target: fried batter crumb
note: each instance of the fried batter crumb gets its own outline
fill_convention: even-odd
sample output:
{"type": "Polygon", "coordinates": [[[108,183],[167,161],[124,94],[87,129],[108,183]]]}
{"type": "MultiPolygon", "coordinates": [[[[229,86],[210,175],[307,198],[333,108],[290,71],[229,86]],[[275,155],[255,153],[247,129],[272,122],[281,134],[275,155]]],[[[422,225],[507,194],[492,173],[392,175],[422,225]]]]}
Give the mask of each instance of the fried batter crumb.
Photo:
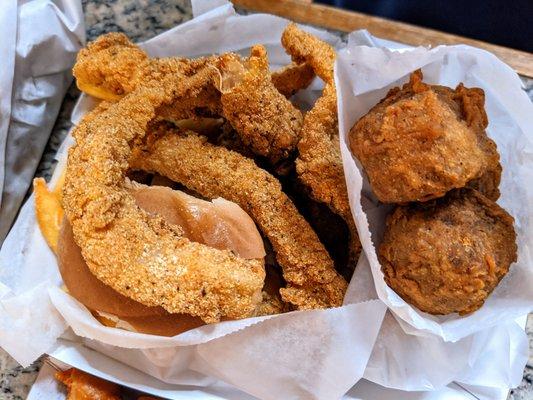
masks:
{"type": "Polygon", "coordinates": [[[244,143],[252,149],[255,153],[268,158],[274,163],[289,156],[295,148],[298,141],[303,118],[302,113],[291,104],[275,87],[270,76],[266,49],[262,46],[254,46],[243,70],[232,73],[221,67],[222,72],[227,81],[231,81],[231,86],[222,88],[222,95],[221,99],[223,114],[241,136],[244,143]],[[227,74],[236,75],[228,77],[227,74]]]}

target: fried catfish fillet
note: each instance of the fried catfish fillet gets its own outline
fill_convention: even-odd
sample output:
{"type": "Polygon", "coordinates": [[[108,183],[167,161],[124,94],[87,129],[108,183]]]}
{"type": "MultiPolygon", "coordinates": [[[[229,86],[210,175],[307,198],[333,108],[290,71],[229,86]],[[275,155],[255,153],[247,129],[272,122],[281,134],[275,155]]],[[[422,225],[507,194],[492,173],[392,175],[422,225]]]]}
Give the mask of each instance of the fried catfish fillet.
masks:
{"type": "MultiPolygon", "coordinates": [[[[89,44],[79,52],[73,70],[78,88],[83,92],[102,100],[116,101],[139,86],[144,84],[151,79],[161,79],[166,73],[177,73],[190,76],[207,65],[216,64],[217,56],[189,59],[180,57],[158,58],[149,58],[145,51],[133,43],[123,33],[106,33],[89,44]]],[[[307,64],[291,64],[280,70],[272,73],[272,81],[281,94],[288,97],[299,90],[307,87],[314,76],[313,70],[307,64]]]]}
{"type": "Polygon", "coordinates": [[[290,23],[282,34],[282,45],[291,56],[294,62],[301,63],[305,62],[312,67],[318,77],[324,81],[325,87],[322,94],[313,107],[304,117],[300,140],[298,144],[298,157],[296,161],[297,172],[300,179],[308,188],[313,199],[319,202],[327,204],[332,211],[342,217],[346,223],[350,232],[350,263],[354,268],[358,259],[361,248],[356,227],[351,213],[340,150],[338,131],[337,100],[333,72],[333,67],[336,55],[334,50],[330,45],[307,33],[298,28],[295,24],[290,23]]]}
{"type": "Polygon", "coordinates": [[[274,85],[269,72],[266,50],[263,46],[254,46],[247,61],[240,65],[224,63],[220,67],[222,77],[221,88],[222,94],[221,98],[223,114],[241,137],[244,143],[252,149],[255,153],[268,158],[274,163],[289,156],[296,147],[298,141],[303,119],[302,113],[297,109],[278,91],[274,85]]]}
{"type": "Polygon", "coordinates": [[[160,174],[182,184],[207,198],[222,197],[236,203],[251,216],[265,236],[269,239],[276,253],[276,257],[283,270],[283,276],[287,284],[286,288],[281,289],[282,299],[291,303],[299,309],[322,308],[341,305],[347,285],[345,280],[336,272],[332,260],[315,233],[283,191],[277,179],[257,166],[253,161],[233,151],[208,143],[206,139],[191,132],[187,133],[176,131],[164,125],[154,128],[153,138],[133,153],[130,163],[132,167],[160,174]]]}
{"type": "Polygon", "coordinates": [[[200,317],[207,323],[219,321],[222,316],[236,319],[250,316],[260,302],[265,273],[262,260],[248,260],[240,258],[228,250],[219,250],[188,240],[179,227],[167,223],[160,217],[151,215],[139,208],[126,186],[126,174],[133,146],[145,137],[147,124],[155,118],[157,107],[174,102],[180,98],[191,98],[197,94],[205,77],[198,73],[184,80],[179,76],[170,74],[136,90],[102,112],[84,119],[73,132],[76,143],[69,152],[63,195],[65,213],[72,227],[76,243],[80,246],[85,261],[97,278],[123,295],[148,306],[160,306],[172,313],[184,313],[200,317]]]}

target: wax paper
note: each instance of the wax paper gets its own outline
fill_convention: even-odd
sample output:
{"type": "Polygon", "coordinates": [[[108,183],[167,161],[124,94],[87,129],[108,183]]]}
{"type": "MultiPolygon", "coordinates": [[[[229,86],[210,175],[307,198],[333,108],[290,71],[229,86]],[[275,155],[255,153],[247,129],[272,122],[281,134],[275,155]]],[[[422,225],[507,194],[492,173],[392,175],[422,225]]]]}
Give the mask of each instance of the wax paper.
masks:
{"type": "Polygon", "coordinates": [[[341,149],[352,210],[365,253],[369,260],[378,296],[394,314],[406,332],[415,335],[436,335],[447,341],[456,341],[478,331],[503,323],[507,323],[533,310],[533,266],[531,238],[533,234],[532,215],[530,207],[533,202],[533,191],[528,182],[533,182],[533,106],[526,94],[521,88],[521,82],[516,74],[506,65],[489,52],[464,45],[392,50],[387,48],[361,45],[360,35],[355,35],[348,39],[348,45],[339,52],[336,68],[336,78],[339,102],[339,132],[341,136],[341,149]],[[498,203],[514,217],[518,248],[518,261],[512,265],[509,272],[480,309],[467,316],[452,315],[434,316],[422,312],[407,303],[385,284],[376,252],[383,233],[385,219],[392,206],[381,204],[376,200],[360,166],[350,152],[347,140],[347,134],[354,123],[385,95],[389,89],[407,82],[410,72],[422,68],[425,82],[453,87],[462,82],[468,87],[481,87],[485,92],[485,106],[489,121],[487,133],[497,143],[503,169],[501,185],[501,196],[498,203]]]}
{"type": "MultiPolygon", "coordinates": [[[[36,381],[29,394],[27,400],[65,400],[65,389],[53,376],[58,369],[67,369],[72,366],[99,377],[120,384],[125,385],[130,389],[126,395],[125,400],[136,400],[141,393],[145,393],[166,398],[180,400],[200,399],[205,400],[252,400],[257,398],[240,391],[233,386],[217,381],[206,388],[199,388],[192,386],[178,385],[169,385],[114,360],[100,353],[89,349],[78,343],[61,340],[41,369],[36,381]]],[[[486,400],[492,399],[503,400],[507,399],[507,392],[501,389],[454,383],[448,385],[438,390],[411,392],[388,389],[362,378],[342,399],[346,400],[456,400],[478,398],[486,400]]]]}
{"type": "MultiPolygon", "coordinates": [[[[525,317],[476,332],[455,342],[446,341],[437,335],[412,335],[405,332],[393,313],[389,309],[385,317],[364,374],[365,379],[386,387],[406,391],[440,391],[453,382],[475,387],[482,391],[493,393],[489,398],[499,398],[502,389],[516,387],[521,381],[525,365],[528,360],[528,338],[524,331],[525,317]]],[[[366,255],[362,255],[347,293],[355,302],[378,298],[373,281],[371,268],[366,255]]]]}

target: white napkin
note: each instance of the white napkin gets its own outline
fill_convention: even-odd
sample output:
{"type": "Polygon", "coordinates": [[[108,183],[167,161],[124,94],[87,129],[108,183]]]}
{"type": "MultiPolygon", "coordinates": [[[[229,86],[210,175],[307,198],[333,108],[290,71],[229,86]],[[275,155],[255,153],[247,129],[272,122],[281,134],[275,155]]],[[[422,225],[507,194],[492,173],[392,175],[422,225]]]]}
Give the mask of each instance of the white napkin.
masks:
{"type": "Polygon", "coordinates": [[[0,246],[14,220],[32,180],[58,113],[64,96],[72,80],[71,69],[77,52],[85,42],[85,32],[81,2],[77,0],[34,0],[23,2],[12,0],[4,0],[0,17],[0,54],[2,62],[0,64],[0,187],[2,191],[0,199],[0,246]]]}

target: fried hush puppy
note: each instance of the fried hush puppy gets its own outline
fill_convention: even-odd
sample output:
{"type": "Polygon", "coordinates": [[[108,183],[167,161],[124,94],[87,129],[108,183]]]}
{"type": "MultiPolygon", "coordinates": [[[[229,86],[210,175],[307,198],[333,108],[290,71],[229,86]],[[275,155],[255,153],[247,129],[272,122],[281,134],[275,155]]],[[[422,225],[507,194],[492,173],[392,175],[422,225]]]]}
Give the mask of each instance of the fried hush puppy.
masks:
{"type": "Polygon", "coordinates": [[[379,200],[386,203],[404,203],[414,201],[425,201],[444,196],[448,191],[469,185],[481,191],[495,201],[499,196],[498,188],[501,172],[496,145],[485,133],[488,122],[484,107],[484,92],[478,88],[465,88],[461,83],[454,89],[436,85],[429,85],[422,82],[422,74],[419,69],[411,75],[410,81],[401,88],[395,88],[352,127],[349,136],[351,150],[363,166],[373,190],[379,200]]]}
{"type": "Polygon", "coordinates": [[[454,313],[467,314],[479,309],[490,294],[508,271],[510,266],[517,258],[516,236],[513,226],[513,218],[503,209],[477,191],[468,188],[451,191],[446,197],[426,203],[416,203],[405,206],[398,206],[388,217],[384,238],[379,248],[379,257],[386,283],[407,302],[428,313],[436,315],[454,313]]]}

